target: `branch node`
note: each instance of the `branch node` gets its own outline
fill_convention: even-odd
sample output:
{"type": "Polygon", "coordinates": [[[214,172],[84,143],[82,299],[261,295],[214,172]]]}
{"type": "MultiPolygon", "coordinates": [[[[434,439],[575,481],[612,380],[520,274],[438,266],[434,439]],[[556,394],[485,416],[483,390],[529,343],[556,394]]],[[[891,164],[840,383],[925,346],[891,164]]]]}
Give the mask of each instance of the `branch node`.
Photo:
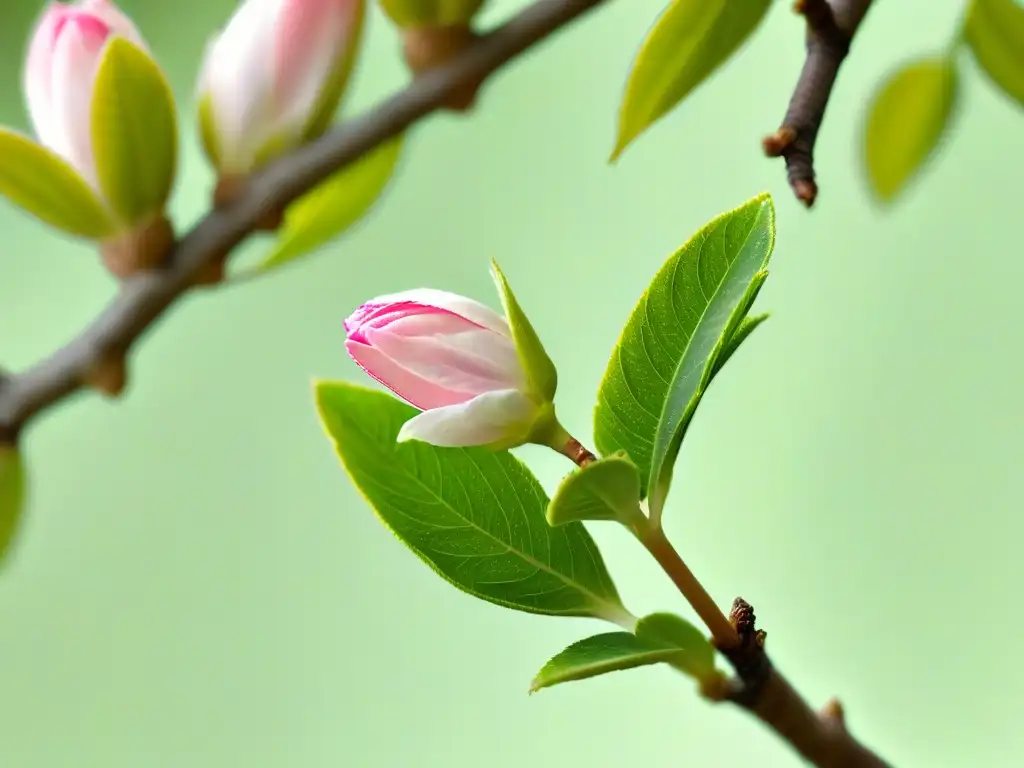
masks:
{"type": "Polygon", "coordinates": [[[141,271],[159,268],[165,264],[174,245],[174,231],[171,223],[165,215],[160,214],[137,226],[132,230],[100,244],[101,259],[110,273],[121,281],[141,271]]]}
{"type": "Polygon", "coordinates": [[[737,597],[734,601],[729,615],[729,620],[739,637],[739,645],[729,648],[719,647],[719,651],[728,659],[737,674],[731,682],[730,699],[736,703],[747,708],[752,708],[758,700],[764,687],[772,673],[772,665],[764,649],[767,635],[765,631],[756,628],[756,615],[752,606],[741,597],[737,597]]]}
{"type": "Polygon", "coordinates": [[[820,714],[821,718],[827,723],[843,730],[846,730],[845,719],[845,712],[840,701],[836,698],[831,698],[822,708],[820,714]]]}
{"type": "Polygon", "coordinates": [[[85,385],[92,388],[109,397],[117,397],[124,391],[127,381],[127,367],[125,355],[121,353],[110,353],[99,358],[95,364],[86,371],[82,380],[85,385]]]}
{"type": "MultiPolygon", "coordinates": [[[[248,177],[242,175],[224,174],[218,180],[213,193],[213,207],[219,211],[229,207],[245,197],[248,185],[248,177]]],[[[276,232],[283,222],[284,214],[284,207],[277,207],[272,209],[255,221],[253,227],[253,232],[276,232]]]]}
{"type": "MultiPolygon", "coordinates": [[[[447,63],[471,47],[479,37],[467,22],[448,26],[424,27],[411,27],[401,30],[404,60],[416,78],[430,70],[447,63]]],[[[485,80],[481,78],[460,83],[452,89],[443,104],[444,108],[456,112],[469,112],[475,104],[479,90],[485,80]]]]}
{"type": "Polygon", "coordinates": [[[769,157],[779,157],[797,140],[797,130],[787,126],[782,126],[773,133],[765,137],[762,141],[762,145],[765,155],[769,157]]]}

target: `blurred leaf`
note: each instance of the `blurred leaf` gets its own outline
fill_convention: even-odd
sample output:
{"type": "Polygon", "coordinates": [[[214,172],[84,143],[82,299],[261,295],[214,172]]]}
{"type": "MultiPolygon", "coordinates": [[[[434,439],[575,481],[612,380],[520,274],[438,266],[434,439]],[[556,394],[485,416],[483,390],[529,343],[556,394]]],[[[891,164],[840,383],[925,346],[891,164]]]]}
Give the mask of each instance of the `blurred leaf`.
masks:
{"type": "Polygon", "coordinates": [[[645,483],[641,492],[650,496],[651,521],[658,523],[677,454],[688,425],[721,357],[740,325],[767,274],[765,270],[775,241],[774,210],[770,195],[763,194],[708,223],[662,266],[632,313],[615,348],[600,387],[595,412],[595,441],[603,456],[623,450],[637,466],[645,483]]]}
{"type": "Polygon", "coordinates": [[[643,618],[637,624],[635,630],[637,637],[651,644],[662,642],[685,651],[669,661],[681,671],[698,680],[706,680],[716,675],[715,662],[715,648],[702,631],[689,622],[671,613],[654,613],[643,618]]]}
{"type": "Polygon", "coordinates": [[[401,152],[402,138],[398,137],[381,145],[337,173],[291,204],[286,210],[284,222],[273,250],[256,268],[260,272],[269,271],[308,253],[338,236],[368,213],[386,187],[394,172],[401,152]]]}
{"type": "Polygon", "coordinates": [[[160,68],[148,54],[124,38],[114,37],[109,42],[96,76],[91,108],[91,134],[99,184],[105,198],[116,214],[127,224],[136,224],[163,211],[174,182],[177,159],[177,127],[175,102],[170,88],[160,68]]]}
{"type": "Polygon", "coordinates": [[[948,125],[955,106],[958,76],[953,61],[937,58],[917,61],[906,65],[890,77],[879,90],[870,108],[864,135],[864,159],[873,191],[883,202],[892,200],[932,154],[948,125]]]}
{"type": "Polygon", "coordinates": [[[19,453],[10,447],[0,447],[0,563],[2,563],[9,551],[20,522],[24,501],[25,481],[23,464],[19,453]]]}
{"type": "Polygon", "coordinates": [[[745,317],[729,339],[715,363],[711,378],[715,377],[739,347],[754,330],[771,316],[767,313],[759,315],[745,317]]]}
{"type": "Polygon", "coordinates": [[[440,27],[449,26],[470,20],[482,7],[484,0],[379,0],[380,7],[391,20],[400,28],[415,27],[440,27]]]}
{"type": "Polygon", "coordinates": [[[641,619],[636,626],[635,634],[627,632],[613,632],[596,635],[574,643],[551,659],[536,676],[531,685],[531,693],[558,684],[586,679],[607,673],[662,663],[667,663],[701,682],[719,676],[714,664],[714,648],[698,629],[679,617],[664,612],[641,619]]]}
{"type": "Polygon", "coordinates": [[[215,123],[212,99],[208,93],[200,98],[197,109],[197,117],[199,128],[199,135],[201,147],[207,158],[214,167],[219,167],[221,160],[221,151],[218,131],[215,123]]]}
{"type": "Polygon", "coordinates": [[[964,37],[977,62],[997,86],[1020,105],[1024,105],[1024,7],[1013,0],[972,0],[967,13],[964,26],[964,37]]]}
{"type": "Polygon", "coordinates": [[[99,198],[73,167],[53,152],[39,145],[27,137],[0,127],[0,193],[29,213],[51,226],[72,235],[97,240],[113,235],[117,228],[99,198]]]}
{"type": "Polygon", "coordinates": [[[518,357],[527,375],[531,392],[550,403],[554,398],[557,386],[557,371],[530,322],[518,303],[509,285],[496,260],[492,259],[492,274],[500,295],[503,308],[510,326],[518,357]]]}
{"type": "Polygon", "coordinates": [[[574,521],[593,520],[615,520],[629,526],[643,522],[643,516],[639,509],[641,481],[637,467],[622,453],[596,460],[573,472],[564,479],[556,491],[548,507],[547,518],[549,525],[556,526],[574,521]]]}
{"type": "Polygon", "coordinates": [[[610,159],[615,161],[630,143],[673,108],[733,55],[758,26],[771,4],[771,0],[673,0],[648,33],[633,64],[620,110],[617,142],[610,159]]]}
{"type": "Polygon", "coordinates": [[[316,399],[321,421],[350,477],[385,525],[433,570],[459,589],[497,605],[538,614],[599,617],[618,622],[629,620],[595,543],[579,522],[554,529],[548,527],[543,514],[549,502],[540,484],[524,465],[507,452],[493,452],[484,448],[439,448],[417,441],[396,443],[401,425],[418,412],[388,394],[343,382],[317,382],[316,399]]]}

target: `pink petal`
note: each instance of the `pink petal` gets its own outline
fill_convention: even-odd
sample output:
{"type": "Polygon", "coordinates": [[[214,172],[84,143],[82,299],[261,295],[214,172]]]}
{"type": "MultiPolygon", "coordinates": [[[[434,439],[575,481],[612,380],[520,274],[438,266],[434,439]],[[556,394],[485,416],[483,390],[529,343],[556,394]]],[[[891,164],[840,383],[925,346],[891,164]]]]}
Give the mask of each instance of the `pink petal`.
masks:
{"type": "Polygon", "coordinates": [[[280,128],[301,131],[343,49],[346,34],[345,15],[351,0],[283,0],[275,32],[273,55],[275,70],[273,91],[280,128]]]}
{"type": "Polygon", "coordinates": [[[478,394],[488,390],[525,387],[525,377],[514,345],[504,337],[484,329],[477,328],[452,334],[415,336],[406,334],[401,327],[408,322],[403,319],[382,330],[368,328],[366,334],[369,344],[417,375],[446,387],[478,394]]]}
{"type": "Polygon", "coordinates": [[[80,11],[104,22],[110,29],[112,34],[125,38],[141,49],[147,50],[146,44],[136,25],[113,3],[108,0],[82,0],[78,7],[80,11]]]}
{"type": "Polygon", "coordinates": [[[403,425],[397,438],[398,442],[418,440],[440,447],[459,447],[482,446],[522,437],[536,417],[537,406],[516,389],[484,393],[467,402],[426,411],[412,418],[403,425]]]}
{"type": "MultiPolygon", "coordinates": [[[[506,321],[503,317],[484,305],[466,297],[443,291],[431,289],[416,289],[374,298],[362,306],[368,308],[379,308],[394,304],[413,304],[444,311],[457,315],[475,324],[511,338],[511,332],[506,321]]],[[[350,319],[354,318],[361,308],[350,319]]]]}
{"type": "Polygon", "coordinates": [[[454,333],[481,328],[482,327],[446,310],[407,302],[382,305],[366,304],[357,309],[344,323],[349,338],[357,341],[366,342],[365,332],[370,328],[383,329],[396,322],[416,317],[420,323],[432,322],[436,333],[454,333]]]}
{"type": "Polygon", "coordinates": [[[30,118],[40,142],[63,154],[63,134],[55,124],[51,100],[54,43],[58,27],[69,10],[66,6],[56,3],[51,3],[47,7],[37,23],[30,42],[24,73],[23,85],[30,118]]]}
{"type": "Polygon", "coordinates": [[[432,409],[466,401],[472,397],[471,393],[461,392],[444,388],[420,377],[409,371],[377,349],[349,340],[345,345],[347,351],[354,361],[371,377],[409,403],[421,409],[432,409]]]}
{"type": "Polygon", "coordinates": [[[67,19],[55,47],[53,60],[52,105],[55,129],[60,131],[63,140],[59,152],[95,187],[96,182],[90,132],[91,104],[94,81],[110,29],[98,19],[80,13],[67,19]]]}

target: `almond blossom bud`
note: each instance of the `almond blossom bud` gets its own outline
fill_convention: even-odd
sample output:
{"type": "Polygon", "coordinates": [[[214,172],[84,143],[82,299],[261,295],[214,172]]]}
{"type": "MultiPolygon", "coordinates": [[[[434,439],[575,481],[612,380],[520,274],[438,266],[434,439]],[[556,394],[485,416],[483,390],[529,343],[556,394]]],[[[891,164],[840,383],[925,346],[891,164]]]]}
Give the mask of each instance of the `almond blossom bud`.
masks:
{"type": "Polygon", "coordinates": [[[37,24],[29,48],[24,84],[31,121],[39,141],[67,161],[94,189],[99,189],[91,133],[91,108],[95,80],[108,42],[112,37],[123,37],[141,49],[147,49],[136,26],[108,0],[81,0],[73,5],[56,2],[50,4],[37,24]]]}
{"type": "Polygon", "coordinates": [[[269,159],[324,133],[342,98],[361,39],[366,0],[244,0],[224,29],[208,46],[199,85],[201,131],[206,152],[223,176],[245,176],[269,159]]]}
{"type": "Polygon", "coordinates": [[[104,262],[119,277],[161,264],[173,241],[173,230],[164,213],[176,173],[177,151],[176,111],[173,96],[162,70],[153,59],[137,28],[110,0],[80,0],[75,3],[50,3],[39,20],[31,37],[24,77],[25,96],[38,144],[2,128],[2,163],[19,168],[18,182],[8,183],[3,190],[6,197],[55,227],[99,242],[104,262]]]}
{"type": "Polygon", "coordinates": [[[529,441],[536,428],[555,419],[550,401],[533,391],[507,319],[473,300],[442,291],[421,289],[376,298],[360,306],[345,322],[347,352],[364,371],[400,397],[423,411],[402,426],[398,441],[416,439],[439,446],[478,446],[511,447],[529,441]]]}

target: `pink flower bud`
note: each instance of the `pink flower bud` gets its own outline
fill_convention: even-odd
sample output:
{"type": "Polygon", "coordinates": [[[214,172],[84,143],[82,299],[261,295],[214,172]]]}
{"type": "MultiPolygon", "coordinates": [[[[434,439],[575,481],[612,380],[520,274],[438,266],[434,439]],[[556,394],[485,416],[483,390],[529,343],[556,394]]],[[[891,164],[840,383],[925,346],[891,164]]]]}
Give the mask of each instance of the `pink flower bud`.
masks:
{"type": "Polygon", "coordinates": [[[75,4],[51,3],[38,21],[30,43],[24,79],[25,92],[31,120],[39,141],[65,159],[95,188],[97,184],[91,138],[91,107],[94,81],[108,40],[115,36],[123,37],[145,50],[145,44],[135,25],[108,0],[80,0],[75,4]]]}
{"type": "Polygon", "coordinates": [[[221,171],[240,174],[248,173],[270,154],[286,150],[324,129],[342,97],[355,52],[360,41],[366,0],[244,0],[223,30],[208,46],[199,85],[200,98],[209,100],[210,131],[216,145],[217,162],[221,171]]]}
{"type": "Polygon", "coordinates": [[[521,442],[539,414],[540,405],[526,395],[527,380],[506,319],[473,300],[441,291],[422,289],[376,298],[361,306],[345,321],[347,351],[361,368],[390,390],[424,412],[404,424],[398,440],[418,439],[439,446],[466,446],[521,442]]]}

